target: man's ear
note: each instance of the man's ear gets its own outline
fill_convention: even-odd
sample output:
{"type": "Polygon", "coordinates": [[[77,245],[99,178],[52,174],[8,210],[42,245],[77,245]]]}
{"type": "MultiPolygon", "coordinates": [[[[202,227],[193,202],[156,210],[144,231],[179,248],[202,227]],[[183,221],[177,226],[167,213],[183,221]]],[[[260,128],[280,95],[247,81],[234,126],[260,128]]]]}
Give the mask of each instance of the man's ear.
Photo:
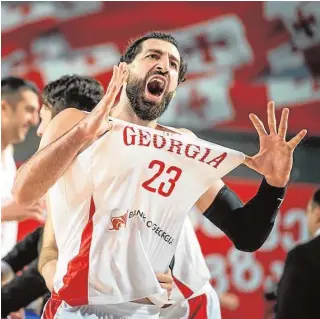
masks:
{"type": "Polygon", "coordinates": [[[320,207],[318,204],[316,208],[314,208],[314,212],[313,210],[314,214],[318,215],[317,216],[317,220],[319,220],[320,222],[320,207]]]}
{"type": "Polygon", "coordinates": [[[11,107],[7,100],[3,100],[2,98],[1,103],[1,115],[4,116],[8,116],[9,113],[11,109],[11,107]]]}

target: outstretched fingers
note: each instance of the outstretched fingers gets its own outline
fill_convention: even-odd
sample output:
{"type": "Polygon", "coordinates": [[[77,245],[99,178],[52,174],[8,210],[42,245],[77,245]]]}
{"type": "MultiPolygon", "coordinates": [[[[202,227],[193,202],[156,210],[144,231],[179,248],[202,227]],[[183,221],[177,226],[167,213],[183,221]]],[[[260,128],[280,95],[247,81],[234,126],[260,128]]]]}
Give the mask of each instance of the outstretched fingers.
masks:
{"type": "Polygon", "coordinates": [[[267,111],[268,119],[268,123],[270,134],[277,134],[276,127],[275,107],[275,105],[273,101],[270,101],[268,104],[267,111]]]}
{"type": "Polygon", "coordinates": [[[302,130],[294,137],[288,142],[288,146],[293,150],[295,149],[305,136],[307,134],[307,130],[303,129],[305,130],[302,130]]]}
{"type": "Polygon", "coordinates": [[[108,86],[107,92],[106,93],[102,99],[99,104],[101,103],[105,113],[108,114],[114,103],[115,99],[119,92],[124,82],[127,78],[128,73],[126,63],[120,63],[120,65],[118,66],[114,66],[113,69],[113,74],[108,86]]]}
{"type": "Polygon", "coordinates": [[[251,113],[249,116],[249,117],[255,128],[260,138],[267,135],[267,133],[262,122],[256,115],[251,113]]]}
{"type": "Polygon", "coordinates": [[[279,126],[278,131],[278,135],[284,140],[285,140],[288,126],[288,122],[289,110],[290,109],[286,108],[284,109],[283,109],[279,126]]]}

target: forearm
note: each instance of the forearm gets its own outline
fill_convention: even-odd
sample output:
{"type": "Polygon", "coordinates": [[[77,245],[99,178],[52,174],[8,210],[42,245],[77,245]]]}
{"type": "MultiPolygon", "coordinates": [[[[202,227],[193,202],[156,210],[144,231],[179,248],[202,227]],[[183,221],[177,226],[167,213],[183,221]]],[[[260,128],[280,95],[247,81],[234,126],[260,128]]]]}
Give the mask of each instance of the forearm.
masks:
{"type": "Polygon", "coordinates": [[[3,205],[1,208],[1,222],[10,221],[14,220],[13,219],[12,216],[12,212],[11,205],[9,204],[7,205],[3,205]]]}
{"type": "Polygon", "coordinates": [[[43,269],[46,264],[52,261],[57,261],[58,257],[58,252],[57,248],[53,247],[43,247],[39,256],[38,265],[38,270],[43,276],[42,271],[43,269]]]}
{"type": "Polygon", "coordinates": [[[16,208],[16,204],[12,196],[1,196],[1,222],[15,220],[15,216],[16,216],[14,213],[16,208]]]}
{"type": "Polygon", "coordinates": [[[57,259],[53,259],[44,264],[42,268],[41,269],[41,274],[43,278],[45,281],[47,287],[51,292],[53,289],[53,282],[54,276],[56,271],[57,259]]]}
{"type": "Polygon", "coordinates": [[[42,197],[47,191],[59,178],[74,159],[87,141],[84,139],[79,127],[75,126],[60,138],[50,144],[38,152],[28,161],[21,167],[17,174],[12,192],[17,202],[21,204],[28,204],[33,202],[42,197]]]}
{"type": "Polygon", "coordinates": [[[263,181],[258,192],[247,204],[243,205],[236,195],[226,187],[221,190],[211,205],[203,215],[207,218],[225,233],[233,242],[237,249],[245,251],[252,252],[260,248],[268,237],[273,227],[275,218],[282,200],[284,196],[285,189],[272,187],[263,181]]]}

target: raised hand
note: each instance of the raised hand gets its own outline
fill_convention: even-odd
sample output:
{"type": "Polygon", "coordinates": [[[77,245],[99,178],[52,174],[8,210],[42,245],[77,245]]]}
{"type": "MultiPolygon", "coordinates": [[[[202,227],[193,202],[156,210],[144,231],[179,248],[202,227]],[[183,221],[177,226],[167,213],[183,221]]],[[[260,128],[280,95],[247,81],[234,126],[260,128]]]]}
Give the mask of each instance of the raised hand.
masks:
{"type": "Polygon", "coordinates": [[[266,131],[262,121],[254,114],[250,114],[249,117],[257,131],[259,136],[260,145],[260,149],[258,153],[252,157],[246,156],[245,165],[263,175],[269,184],[276,187],[283,187],[288,183],[293,162],[293,153],[295,149],[307,133],[307,130],[302,130],[294,137],[290,141],[286,142],[286,136],[288,124],[289,109],[283,109],[278,130],[277,132],[276,121],[274,106],[274,102],[269,102],[267,110],[268,118],[269,135],[266,131]]]}
{"type": "Polygon", "coordinates": [[[128,74],[127,67],[126,63],[120,63],[120,66],[113,66],[113,74],[105,95],[89,115],[79,122],[79,127],[86,138],[89,139],[94,138],[101,135],[110,128],[108,116],[117,96],[121,89],[126,83],[127,78],[128,74]]]}

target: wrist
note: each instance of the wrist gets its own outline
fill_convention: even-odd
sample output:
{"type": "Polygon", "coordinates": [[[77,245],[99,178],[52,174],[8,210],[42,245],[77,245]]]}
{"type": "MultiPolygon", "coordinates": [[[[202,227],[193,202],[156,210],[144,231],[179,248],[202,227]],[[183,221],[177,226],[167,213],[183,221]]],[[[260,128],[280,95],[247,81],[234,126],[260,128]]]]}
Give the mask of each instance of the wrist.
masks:
{"type": "Polygon", "coordinates": [[[259,188],[258,193],[259,195],[264,194],[263,197],[264,195],[265,200],[269,200],[272,198],[274,198],[278,200],[284,198],[287,188],[287,184],[284,186],[276,186],[269,184],[269,182],[264,178],[259,188]]]}
{"type": "Polygon", "coordinates": [[[79,143],[84,144],[88,142],[92,137],[93,136],[88,136],[88,134],[86,134],[85,127],[81,120],[77,125],[73,127],[72,132],[73,130],[73,137],[74,137],[76,141],[81,142],[79,143]]]}
{"type": "Polygon", "coordinates": [[[279,188],[284,188],[288,184],[289,178],[290,177],[281,179],[276,179],[268,177],[265,177],[266,182],[271,186],[279,188]]]}

